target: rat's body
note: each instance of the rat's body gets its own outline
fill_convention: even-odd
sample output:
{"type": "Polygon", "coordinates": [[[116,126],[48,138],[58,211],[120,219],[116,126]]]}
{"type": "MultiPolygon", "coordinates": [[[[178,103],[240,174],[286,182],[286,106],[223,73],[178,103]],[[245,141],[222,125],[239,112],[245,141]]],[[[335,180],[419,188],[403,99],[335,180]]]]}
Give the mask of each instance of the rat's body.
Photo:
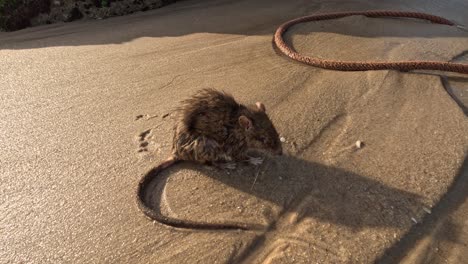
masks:
{"type": "Polygon", "coordinates": [[[278,134],[274,126],[265,112],[265,108],[262,103],[258,103],[254,106],[245,106],[236,102],[232,96],[212,89],[202,89],[190,98],[182,102],[181,106],[177,110],[174,132],[171,157],[147,173],[140,182],[138,190],[138,203],[143,212],[149,217],[161,223],[176,227],[206,229],[251,229],[256,227],[249,226],[239,223],[223,223],[225,224],[185,221],[163,216],[158,209],[154,210],[144,204],[144,189],[160,172],[179,161],[189,161],[231,169],[235,168],[235,162],[248,161],[254,164],[261,163],[261,159],[249,157],[246,152],[250,149],[261,149],[269,151],[275,154],[282,154],[282,149],[278,134]]]}

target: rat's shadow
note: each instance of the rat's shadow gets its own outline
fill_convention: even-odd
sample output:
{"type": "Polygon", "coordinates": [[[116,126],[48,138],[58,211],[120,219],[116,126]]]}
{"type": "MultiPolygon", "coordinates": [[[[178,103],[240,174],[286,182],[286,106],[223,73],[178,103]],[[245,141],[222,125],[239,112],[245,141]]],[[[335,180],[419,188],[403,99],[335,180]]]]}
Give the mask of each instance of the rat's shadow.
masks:
{"type": "Polygon", "coordinates": [[[221,222],[226,219],[232,220],[234,218],[251,222],[248,215],[257,214],[257,223],[273,226],[284,213],[292,213],[298,215],[298,221],[312,218],[317,220],[346,226],[356,229],[367,227],[407,227],[416,210],[420,210],[423,206],[417,195],[385,185],[377,181],[350,172],[289,156],[267,157],[262,165],[255,167],[251,165],[241,165],[229,174],[222,170],[189,163],[181,163],[161,173],[145,192],[153,192],[152,201],[145,201],[152,206],[159,206],[161,197],[171,209],[165,213],[177,218],[188,219],[195,221],[204,218],[208,221],[221,222]],[[231,213],[237,208],[244,208],[243,212],[231,213]],[[274,209],[262,211],[265,206],[274,209]],[[258,218],[265,218],[262,222],[258,218]],[[262,207],[257,205],[263,203],[262,207]]]}

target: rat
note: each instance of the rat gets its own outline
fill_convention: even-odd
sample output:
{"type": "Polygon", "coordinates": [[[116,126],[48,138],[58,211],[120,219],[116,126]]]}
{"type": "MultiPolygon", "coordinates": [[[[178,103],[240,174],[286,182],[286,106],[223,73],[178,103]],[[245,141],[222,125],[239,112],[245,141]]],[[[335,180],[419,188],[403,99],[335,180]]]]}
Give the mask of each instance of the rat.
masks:
{"type": "Polygon", "coordinates": [[[164,170],[180,161],[187,161],[216,167],[224,169],[235,169],[238,162],[248,162],[256,166],[263,162],[263,158],[248,156],[248,150],[262,150],[277,155],[282,155],[282,146],[276,129],[266,112],[265,104],[258,102],[254,105],[245,105],[237,103],[231,94],[211,88],[205,88],[198,91],[189,98],[182,101],[180,106],[176,108],[174,132],[172,140],[172,153],[170,157],[144,175],[139,183],[137,193],[138,206],[147,217],[166,225],[179,228],[202,229],[262,229],[258,226],[231,222],[219,223],[197,222],[177,219],[164,215],[157,209],[152,209],[145,204],[145,188],[164,170]]]}

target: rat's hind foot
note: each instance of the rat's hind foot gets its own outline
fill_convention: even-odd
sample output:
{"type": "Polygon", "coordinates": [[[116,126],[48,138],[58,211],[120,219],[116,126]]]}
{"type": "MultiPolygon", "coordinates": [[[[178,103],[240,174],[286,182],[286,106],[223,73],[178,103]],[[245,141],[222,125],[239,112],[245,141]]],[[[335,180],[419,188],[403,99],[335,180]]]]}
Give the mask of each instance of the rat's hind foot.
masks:
{"type": "Polygon", "coordinates": [[[257,166],[262,164],[264,160],[262,157],[249,157],[248,162],[253,165],[257,166]]]}

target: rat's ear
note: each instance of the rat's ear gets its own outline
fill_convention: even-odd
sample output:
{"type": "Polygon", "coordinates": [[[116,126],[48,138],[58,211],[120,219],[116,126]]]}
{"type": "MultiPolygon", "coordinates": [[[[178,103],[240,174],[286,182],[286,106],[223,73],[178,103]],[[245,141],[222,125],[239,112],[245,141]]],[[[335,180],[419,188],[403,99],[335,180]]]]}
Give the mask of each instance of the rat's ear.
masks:
{"type": "Polygon", "coordinates": [[[241,127],[245,129],[246,130],[250,130],[252,127],[252,121],[250,119],[243,115],[241,115],[238,120],[239,123],[241,127]]]}
{"type": "Polygon", "coordinates": [[[257,108],[263,112],[267,111],[266,110],[264,104],[260,102],[256,102],[256,104],[257,108]]]}

